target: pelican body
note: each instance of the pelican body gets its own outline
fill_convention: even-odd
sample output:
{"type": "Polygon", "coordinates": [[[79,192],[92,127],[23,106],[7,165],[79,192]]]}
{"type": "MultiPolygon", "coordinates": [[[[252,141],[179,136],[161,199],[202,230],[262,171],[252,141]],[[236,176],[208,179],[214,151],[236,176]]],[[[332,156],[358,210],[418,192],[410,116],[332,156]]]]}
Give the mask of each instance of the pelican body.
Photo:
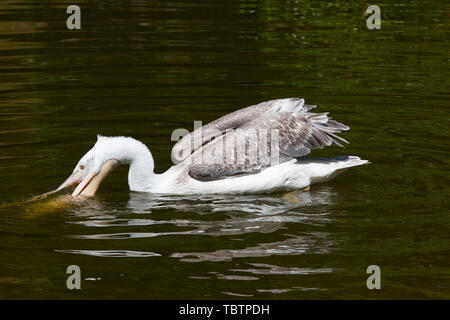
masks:
{"type": "Polygon", "coordinates": [[[128,182],[131,191],[165,194],[255,193],[308,188],[311,184],[329,181],[350,167],[361,165],[369,162],[353,156],[330,159],[314,159],[305,157],[314,149],[319,149],[333,145],[342,146],[341,142],[349,143],[337,134],[350,128],[328,117],[327,113],[312,113],[313,105],[305,105],[303,99],[289,98],[268,101],[241,109],[218,119],[186,135],[173,146],[172,157],[174,165],[161,175],[154,172],[154,162],[151,152],[144,143],[130,137],[107,137],[98,135],[94,147],[83,156],[76,166],[72,174],[55,192],[74,185],[78,185],[72,195],[94,195],[103,179],[118,165],[129,165],[128,182]]]}

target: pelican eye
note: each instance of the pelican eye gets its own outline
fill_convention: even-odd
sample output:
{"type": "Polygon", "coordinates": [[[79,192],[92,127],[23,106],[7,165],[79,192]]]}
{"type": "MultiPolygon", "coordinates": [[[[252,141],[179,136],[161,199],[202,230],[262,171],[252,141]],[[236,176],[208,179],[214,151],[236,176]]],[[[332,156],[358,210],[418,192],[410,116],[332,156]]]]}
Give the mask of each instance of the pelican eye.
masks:
{"type": "Polygon", "coordinates": [[[84,170],[85,168],[85,166],[84,165],[80,165],[79,169],[80,167],[80,170],[84,170]]]}

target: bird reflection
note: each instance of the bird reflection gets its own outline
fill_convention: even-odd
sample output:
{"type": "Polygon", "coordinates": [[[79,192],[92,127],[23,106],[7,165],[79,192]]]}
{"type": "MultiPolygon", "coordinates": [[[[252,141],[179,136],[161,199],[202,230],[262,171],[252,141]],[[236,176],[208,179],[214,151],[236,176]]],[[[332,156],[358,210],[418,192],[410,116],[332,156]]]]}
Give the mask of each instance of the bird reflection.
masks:
{"type": "Polygon", "coordinates": [[[148,213],[155,209],[174,209],[178,211],[194,211],[198,213],[224,212],[247,213],[258,215],[267,215],[282,214],[294,209],[314,205],[324,205],[332,203],[332,199],[335,193],[330,188],[323,188],[313,193],[309,190],[305,191],[301,190],[284,193],[261,195],[205,195],[175,196],[161,195],[146,193],[131,193],[128,203],[128,207],[135,213],[148,213]]]}
{"type": "Polygon", "coordinates": [[[305,253],[312,248],[317,252],[327,252],[333,243],[328,233],[323,230],[324,226],[333,220],[327,210],[335,197],[335,192],[327,186],[310,191],[298,191],[286,193],[255,195],[225,195],[173,196],[142,193],[130,193],[130,199],[123,208],[112,207],[108,202],[95,199],[86,200],[85,205],[78,207],[72,211],[79,218],[68,222],[96,228],[122,227],[111,229],[119,232],[112,233],[108,232],[72,235],[70,237],[81,239],[110,240],[124,240],[134,238],[170,237],[176,235],[196,235],[218,237],[232,236],[228,240],[234,241],[240,249],[220,249],[210,252],[172,252],[169,256],[188,262],[205,261],[224,261],[239,257],[257,257],[273,255],[292,255],[305,253]],[[247,235],[255,233],[270,234],[279,231],[283,232],[278,235],[276,241],[268,241],[250,242],[246,239],[247,235]],[[316,230],[303,232],[291,231],[292,224],[297,224],[297,229],[308,226],[305,230],[316,230]],[[144,226],[143,232],[130,231],[127,227],[144,226]],[[151,226],[159,225],[156,232],[151,226]]]}

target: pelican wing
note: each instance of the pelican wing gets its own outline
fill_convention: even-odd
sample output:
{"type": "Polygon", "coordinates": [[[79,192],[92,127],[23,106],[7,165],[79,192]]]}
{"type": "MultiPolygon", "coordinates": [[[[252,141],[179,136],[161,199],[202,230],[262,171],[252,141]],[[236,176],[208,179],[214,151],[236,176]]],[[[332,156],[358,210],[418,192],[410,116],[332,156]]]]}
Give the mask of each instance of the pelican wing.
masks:
{"type": "Polygon", "coordinates": [[[329,118],[326,113],[313,113],[308,111],[312,108],[302,108],[296,112],[277,112],[267,113],[243,124],[237,129],[230,129],[225,132],[195,151],[186,161],[190,161],[189,175],[197,180],[206,181],[221,179],[241,175],[258,173],[265,168],[299,157],[307,155],[314,149],[320,149],[335,144],[342,147],[341,142],[349,143],[335,134],[350,128],[329,118]]]}
{"type": "Polygon", "coordinates": [[[294,98],[288,98],[284,99],[280,99],[267,101],[238,110],[211,122],[201,127],[186,135],[176,143],[172,149],[172,159],[175,164],[182,162],[194,152],[207,143],[214,137],[224,134],[226,130],[239,128],[257,118],[282,112],[306,112],[315,107],[314,105],[304,105],[304,99],[294,98]]]}

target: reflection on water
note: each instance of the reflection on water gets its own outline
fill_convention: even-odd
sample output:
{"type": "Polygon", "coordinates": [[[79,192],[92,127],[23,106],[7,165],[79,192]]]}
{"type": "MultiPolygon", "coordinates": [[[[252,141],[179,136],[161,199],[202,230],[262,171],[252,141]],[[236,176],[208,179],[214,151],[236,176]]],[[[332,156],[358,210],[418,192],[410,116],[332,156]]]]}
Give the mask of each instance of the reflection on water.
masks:
{"type": "Polygon", "coordinates": [[[324,273],[329,273],[333,271],[332,269],[328,268],[321,268],[317,269],[293,267],[291,268],[275,266],[276,265],[263,264],[251,263],[250,265],[257,268],[247,269],[233,269],[230,271],[236,271],[247,272],[253,274],[301,274],[324,273]]]}
{"type": "Polygon", "coordinates": [[[77,221],[73,223],[97,227],[122,226],[144,226],[160,224],[170,224],[181,227],[191,226],[199,232],[208,235],[235,234],[244,233],[249,231],[266,232],[272,232],[275,225],[281,226],[285,222],[298,222],[316,224],[322,224],[330,222],[327,213],[310,214],[301,212],[302,207],[313,205],[319,207],[331,203],[333,193],[330,188],[312,194],[308,191],[296,191],[272,196],[236,195],[198,196],[173,196],[138,193],[131,193],[127,206],[131,213],[142,215],[151,215],[152,210],[171,209],[183,212],[190,211],[202,214],[210,214],[224,211],[228,217],[224,220],[216,221],[190,220],[182,219],[164,220],[142,219],[123,219],[115,215],[104,215],[104,209],[101,203],[91,199],[83,206],[73,212],[78,216],[88,216],[89,220],[77,221]]]}
{"type": "Polygon", "coordinates": [[[57,252],[67,253],[80,254],[103,257],[115,257],[119,258],[128,257],[144,257],[144,258],[156,256],[160,256],[159,254],[151,252],[143,252],[127,250],[54,250],[57,252]]]}
{"type": "MultiPolygon", "coordinates": [[[[54,208],[65,208],[69,210],[63,223],[77,227],[75,232],[65,232],[64,239],[73,240],[69,246],[60,244],[53,251],[57,254],[66,255],[70,261],[70,256],[82,256],[103,258],[152,260],[156,262],[164,258],[194,265],[204,262],[217,263],[230,263],[234,261],[272,257],[291,257],[315,254],[324,255],[329,254],[337,243],[335,238],[326,230],[326,226],[332,224],[334,219],[327,209],[332,206],[338,192],[329,186],[322,186],[313,190],[261,195],[235,195],[175,196],[139,193],[129,193],[129,200],[119,207],[99,197],[70,200],[71,196],[54,196],[48,199],[24,203],[27,212],[37,211],[32,219],[47,219],[54,216],[54,208]],[[192,241],[205,244],[193,246],[198,250],[193,251],[189,245],[185,246],[179,244],[179,237],[184,237],[187,242],[192,241]],[[303,226],[308,229],[300,232],[292,230],[291,225],[303,226]],[[166,247],[160,244],[175,242],[179,245],[166,247]],[[141,241],[143,245],[135,246],[132,241],[141,241]],[[155,238],[158,242],[147,242],[155,238]],[[219,246],[213,245],[219,239],[219,246]],[[280,233],[274,238],[270,235],[280,233]]],[[[197,281],[213,280],[234,283],[262,280],[266,276],[302,276],[321,275],[339,272],[339,268],[288,266],[274,262],[270,263],[249,262],[235,264],[220,271],[195,274],[187,274],[188,278],[197,281]]],[[[305,292],[326,290],[315,286],[306,286],[293,285],[289,287],[258,287],[256,291],[262,294],[279,294],[291,292],[305,292]]],[[[224,288],[220,293],[226,296],[243,297],[254,297],[254,293],[246,293],[238,289],[228,290],[224,288]]],[[[98,274],[92,274],[84,280],[105,279],[98,274]]]]}
{"type": "Polygon", "coordinates": [[[140,193],[131,193],[128,206],[135,214],[148,213],[155,209],[165,209],[169,208],[181,211],[187,211],[191,210],[199,213],[206,212],[246,213],[260,216],[265,215],[273,215],[282,214],[292,210],[306,206],[313,205],[318,206],[332,203],[333,192],[331,188],[326,188],[312,194],[308,191],[294,191],[286,193],[281,193],[273,195],[224,195],[174,196],[140,193]]]}
{"type": "Polygon", "coordinates": [[[313,233],[313,234],[302,236],[295,236],[282,241],[267,243],[261,243],[253,247],[248,247],[237,250],[219,250],[212,252],[200,252],[178,253],[174,253],[170,256],[181,259],[186,262],[215,261],[226,261],[235,258],[258,257],[263,257],[277,255],[284,255],[289,256],[298,255],[312,251],[315,253],[328,253],[330,249],[329,248],[334,244],[332,240],[328,239],[328,233],[313,233]]]}
{"type": "MultiPolygon", "coordinates": [[[[87,220],[68,221],[69,223],[98,228],[121,227],[121,233],[93,233],[81,235],[66,235],[73,238],[92,240],[119,240],[187,235],[218,236],[240,236],[250,233],[272,233],[285,228],[285,223],[299,223],[307,225],[323,226],[333,221],[327,213],[304,213],[301,209],[306,206],[324,207],[331,204],[334,195],[331,188],[322,188],[319,192],[301,191],[295,191],[283,194],[258,196],[252,195],[173,196],[138,193],[131,193],[126,207],[132,211],[127,214],[133,216],[127,220],[119,215],[104,215],[105,209],[102,204],[94,199],[87,200],[84,205],[72,212],[79,218],[87,216],[87,220]],[[192,212],[201,213],[190,219],[158,219],[152,218],[152,210],[171,209],[182,212],[192,212]],[[142,227],[159,226],[160,232],[124,232],[127,227],[142,227]],[[148,218],[134,218],[134,214],[148,218]],[[221,211],[226,215],[216,215],[221,211]],[[208,219],[202,219],[205,215],[209,215],[208,219]],[[183,231],[166,231],[170,229],[183,231]]],[[[300,254],[312,249],[316,252],[327,252],[333,243],[327,236],[327,232],[313,232],[300,237],[287,234],[287,240],[265,243],[261,243],[256,246],[237,250],[220,250],[212,252],[186,253],[173,252],[170,256],[187,262],[208,260],[213,261],[231,260],[236,257],[253,257],[273,255],[293,255],[300,254]]],[[[115,251],[59,250],[63,252],[112,257],[130,256],[137,257],[149,257],[145,254],[134,254],[127,251],[122,256],[115,251]]],[[[242,238],[234,237],[234,241],[242,241],[242,238]]]]}

